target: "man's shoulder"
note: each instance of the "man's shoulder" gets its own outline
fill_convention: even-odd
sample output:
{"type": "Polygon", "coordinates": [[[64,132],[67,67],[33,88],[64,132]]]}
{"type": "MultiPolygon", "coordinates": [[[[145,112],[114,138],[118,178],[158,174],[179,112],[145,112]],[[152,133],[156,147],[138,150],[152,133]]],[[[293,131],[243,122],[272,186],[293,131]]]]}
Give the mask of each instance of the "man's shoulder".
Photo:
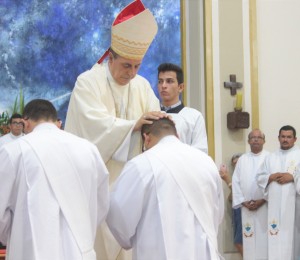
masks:
{"type": "Polygon", "coordinates": [[[102,64],[96,64],[91,68],[83,72],[78,76],[77,80],[87,80],[96,77],[100,77],[98,78],[104,77],[105,79],[106,75],[105,66],[102,64]]]}
{"type": "Polygon", "coordinates": [[[190,107],[186,107],[186,105],[179,113],[179,114],[192,116],[197,117],[203,117],[202,113],[196,109],[190,107]]]}
{"type": "Polygon", "coordinates": [[[137,74],[130,82],[130,83],[133,87],[137,86],[136,87],[144,86],[142,87],[148,88],[150,87],[151,89],[151,86],[148,80],[142,76],[137,74]]]}
{"type": "Polygon", "coordinates": [[[0,145],[2,141],[3,143],[5,140],[10,139],[10,133],[8,133],[6,134],[1,136],[0,139],[0,145]]]}
{"type": "Polygon", "coordinates": [[[0,137],[0,147],[14,141],[18,139],[19,138],[13,139],[11,133],[8,133],[0,137]]]}
{"type": "Polygon", "coordinates": [[[79,148],[81,146],[79,145],[85,146],[96,147],[93,143],[86,139],[73,134],[72,133],[61,130],[59,131],[60,139],[63,140],[67,141],[72,144],[77,144],[79,148]]]}

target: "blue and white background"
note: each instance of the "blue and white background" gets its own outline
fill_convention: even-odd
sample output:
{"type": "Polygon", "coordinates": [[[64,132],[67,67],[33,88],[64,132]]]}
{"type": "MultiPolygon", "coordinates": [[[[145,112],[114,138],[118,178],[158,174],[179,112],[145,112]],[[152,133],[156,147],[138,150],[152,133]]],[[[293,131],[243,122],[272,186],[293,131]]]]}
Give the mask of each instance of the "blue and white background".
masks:
{"type": "MultiPolygon", "coordinates": [[[[0,0],[0,112],[6,111],[10,113],[15,99],[21,87],[25,97],[25,103],[35,98],[41,98],[51,100],[59,112],[60,117],[64,119],[68,105],[69,99],[77,77],[81,73],[91,68],[110,45],[110,31],[112,22],[119,11],[133,0],[92,0],[88,1],[78,0],[0,0]]],[[[158,33],[143,61],[139,74],[147,77],[156,93],[157,77],[157,66],[163,62],[171,62],[180,65],[181,61],[180,34],[180,0],[143,0],[144,5],[152,11],[158,23],[158,33]]]]}

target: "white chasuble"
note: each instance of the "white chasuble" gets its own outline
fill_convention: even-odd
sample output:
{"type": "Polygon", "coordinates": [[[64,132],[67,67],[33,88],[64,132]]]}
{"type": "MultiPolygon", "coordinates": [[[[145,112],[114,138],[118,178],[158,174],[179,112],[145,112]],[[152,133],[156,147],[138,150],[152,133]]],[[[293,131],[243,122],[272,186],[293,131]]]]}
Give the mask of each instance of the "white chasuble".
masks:
{"type": "MultiPolygon", "coordinates": [[[[192,168],[197,169],[195,157],[190,154],[190,156],[183,165],[178,157],[178,164],[174,159],[175,155],[169,155],[169,150],[176,150],[172,148],[172,142],[168,146],[164,145],[158,145],[149,150],[147,154],[150,163],[151,163],[156,183],[159,183],[161,174],[166,174],[166,170],[174,179],[179,189],[183,194],[195,215],[207,237],[209,248],[209,254],[212,259],[220,259],[217,240],[218,228],[219,223],[215,223],[215,213],[213,207],[215,196],[212,196],[212,191],[209,182],[203,178],[198,178],[194,171],[187,170],[186,164],[187,165],[192,168]],[[160,165],[164,165],[164,168],[156,167],[160,165]]],[[[172,246],[172,235],[168,236],[169,232],[168,231],[170,227],[170,218],[167,217],[168,215],[167,209],[163,205],[163,203],[159,203],[160,207],[162,226],[164,232],[166,244],[166,253],[167,259],[174,259],[177,257],[172,253],[176,251],[172,246]]],[[[164,197],[167,197],[165,191],[161,189],[157,189],[157,196],[159,201],[164,201],[164,197]]],[[[208,172],[205,174],[213,174],[212,172],[208,172]]],[[[220,211],[223,212],[223,205],[220,211]]],[[[216,194],[218,194],[218,190],[215,190],[216,194]]],[[[198,174],[202,174],[199,170],[198,174]]],[[[182,149],[186,148],[184,145],[182,149]]],[[[201,162],[200,157],[199,160],[201,162]]]]}
{"type": "MultiPolygon", "coordinates": [[[[95,64],[90,70],[83,73],[78,77],[73,91],[71,97],[67,114],[65,130],[89,140],[96,145],[109,171],[109,180],[111,185],[116,180],[124,166],[125,162],[142,152],[142,144],[140,131],[132,132],[137,121],[144,113],[152,111],[160,111],[159,101],[155,95],[148,81],[144,78],[138,75],[133,78],[127,86],[119,86],[114,80],[109,71],[107,62],[100,64],[95,64]]],[[[131,259],[131,256],[119,257],[121,248],[113,236],[104,222],[97,233],[96,248],[97,260],[131,259]]]]}
{"type": "Polygon", "coordinates": [[[295,212],[296,198],[296,191],[294,182],[292,182],[281,185],[274,181],[267,186],[266,185],[269,175],[273,173],[282,172],[280,173],[287,172],[294,175],[297,166],[300,161],[300,150],[296,145],[294,147],[288,150],[279,150],[276,152],[269,155],[258,172],[257,179],[259,185],[264,188],[268,199],[268,259],[273,260],[294,260],[294,245],[299,248],[299,241],[294,241],[294,235],[295,221],[299,222],[299,213],[295,212]]]}
{"type": "Polygon", "coordinates": [[[163,138],[156,146],[128,162],[112,189],[110,209],[107,221],[113,233],[121,245],[125,248],[133,248],[133,259],[142,260],[169,260],[174,259],[187,260],[215,260],[221,258],[218,254],[217,247],[217,239],[218,227],[222,220],[224,208],[222,183],[215,165],[211,158],[202,152],[182,143],[174,135],[163,138]],[[176,177],[172,174],[181,175],[176,177]]]}
{"type": "Polygon", "coordinates": [[[234,171],[232,180],[233,208],[237,208],[242,207],[242,222],[243,242],[243,258],[246,260],[250,260],[254,259],[257,260],[268,259],[267,228],[268,230],[267,217],[267,202],[258,209],[259,210],[251,211],[242,206],[242,202],[254,200],[264,199],[263,193],[259,188],[256,182],[256,175],[257,171],[262,164],[265,158],[269,154],[267,151],[263,151],[258,154],[256,154],[249,152],[241,156],[238,161],[234,171]]]}
{"type": "Polygon", "coordinates": [[[108,209],[108,172],[95,146],[85,140],[76,137],[61,130],[54,124],[43,123],[35,127],[33,132],[7,145],[0,149],[0,156],[2,164],[0,166],[0,177],[6,180],[0,190],[1,201],[0,206],[0,240],[3,241],[3,231],[7,232],[7,259],[16,260],[22,259],[39,260],[48,260],[59,259],[63,260],[74,259],[96,259],[94,248],[97,226],[105,219],[108,209]]]}

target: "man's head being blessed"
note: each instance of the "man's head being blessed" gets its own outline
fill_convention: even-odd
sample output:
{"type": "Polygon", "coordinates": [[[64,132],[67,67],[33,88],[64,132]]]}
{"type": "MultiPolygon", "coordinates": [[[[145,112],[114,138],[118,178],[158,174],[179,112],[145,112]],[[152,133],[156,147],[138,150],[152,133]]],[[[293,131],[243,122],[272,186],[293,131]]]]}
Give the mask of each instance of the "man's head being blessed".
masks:
{"type": "Polygon", "coordinates": [[[157,120],[151,120],[154,122],[151,124],[145,124],[142,126],[141,133],[143,141],[143,149],[146,150],[150,149],[152,147],[158,143],[163,137],[171,135],[178,137],[175,125],[173,121],[171,119],[167,118],[161,118],[157,120]]]}
{"type": "Polygon", "coordinates": [[[55,108],[51,102],[46,100],[40,99],[36,99],[31,101],[25,106],[23,114],[23,118],[25,126],[24,130],[26,132],[24,133],[29,133],[39,124],[45,122],[56,123],[57,119],[57,112],[55,108]]]}
{"type": "Polygon", "coordinates": [[[111,46],[107,52],[99,59],[98,63],[102,63],[105,57],[109,54],[109,69],[114,79],[119,85],[127,85],[131,79],[134,78],[137,73],[143,58],[154,38],[157,32],[157,24],[153,15],[149,10],[145,8],[141,0],[136,0],[124,8],[117,16],[112,24],[111,35],[111,46]]]}

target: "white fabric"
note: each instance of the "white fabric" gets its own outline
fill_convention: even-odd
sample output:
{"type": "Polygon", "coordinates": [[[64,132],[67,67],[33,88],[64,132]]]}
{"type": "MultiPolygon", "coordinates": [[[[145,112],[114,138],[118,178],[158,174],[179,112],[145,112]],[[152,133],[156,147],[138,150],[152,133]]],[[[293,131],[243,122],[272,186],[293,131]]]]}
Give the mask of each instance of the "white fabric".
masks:
{"type": "Polygon", "coordinates": [[[267,233],[268,229],[267,216],[267,202],[257,210],[251,211],[241,205],[245,201],[264,199],[264,194],[259,188],[256,182],[256,175],[257,171],[262,164],[265,158],[270,153],[264,150],[258,154],[250,152],[242,155],[238,161],[233,174],[232,182],[233,208],[237,208],[242,207],[242,221],[243,243],[243,260],[249,260],[268,259],[268,252],[267,233]]]}
{"type": "MultiPolygon", "coordinates": [[[[137,120],[145,113],[151,111],[160,111],[159,102],[154,93],[148,81],[142,77],[138,75],[130,81],[129,86],[120,86],[114,81],[109,72],[107,64],[95,64],[91,70],[85,72],[78,77],[76,84],[71,97],[66,120],[65,130],[85,138],[89,140],[97,146],[104,160],[108,164],[114,164],[110,160],[131,132],[137,120]],[[116,106],[120,106],[121,101],[126,108],[125,118],[119,118],[116,112],[116,106]],[[124,87],[129,89],[124,94],[125,98],[128,96],[127,100],[119,100],[121,94],[117,94],[124,91],[124,87]]],[[[126,158],[121,158],[117,161],[125,162],[141,152],[141,141],[140,132],[133,132],[131,137],[125,151],[126,158]]]]}
{"type": "Polygon", "coordinates": [[[288,150],[279,150],[267,156],[262,166],[259,170],[257,176],[257,184],[263,189],[268,200],[268,256],[270,260],[276,259],[280,260],[283,259],[287,260],[298,259],[299,256],[295,256],[293,251],[299,247],[300,241],[293,238],[299,239],[299,234],[293,234],[299,232],[299,229],[295,229],[295,227],[299,227],[300,215],[299,209],[295,213],[295,205],[299,203],[299,198],[296,194],[295,186],[294,182],[281,185],[274,181],[267,185],[270,174],[280,172],[288,172],[292,174],[296,171],[296,167],[300,161],[300,151],[299,147],[295,146],[288,150]]]}
{"type": "Polygon", "coordinates": [[[295,211],[296,213],[294,231],[294,239],[295,241],[294,246],[295,244],[294,251],[294,255],[297,260],[300,259],[300,245],[299,247],[300,239],[300,220],[299,222],[300,214],[300,172],[300,164],[298,164],[294,175],[294,180],[297,194],[296,197],[296,204],[295,211]],[[297,256],[298,258],[298,259],[296,258],[297,256]]]}
{"type": "Polygon", "coordinates": [[[208,153],[207,137],[205,123],[204,119],[202,115],[198,110],[189,107],[185,107],[178,113],[169,113],[172,117],[173,121],[175,122],[177,131],[180,139],[182,142],[190,145],[206,153],[208,153]]]}
{"type": "Polygon", "coordinates": [[[152,259],[158,260],[163,259],[181,260],[204,259],[218,259],[216,246],[218,227],[222,220],[224,211],[222,183],[217,168],[211,158],[204,153],[181,142],[172,135],[164,138],[155,146],[145,153],[140,155],[128,162],[119,178],[113,187],[111,194],[111,203],[107,221],[113,233],[121,245],[125,248],[133,248],[133,259],[145,260],[152,259]],[[192,194],[198,198],[197,211],[201,210],[201,219],[198,220],[187,198],[192,194]],[[179,185],[173,174],[185,176],[190,190],[189,192],[183,183],[179,185]]]}
{"type": "Polygon", "coordinates": [[[57,128],[55,124],[44,123],[37,126],[33,132],[5,146],[0,149],[0,178],[6,181],[1,183],[0,196],[0,238],[1,242],[7,243],[7,259],[15,260],[24,259],[36,260],[71,259],[97,259],[93,248],[97,227],[105,218],[108,210],[108,172],[95,146],[85,140],[67,133],[57,128]],[[69,201],[69,206],[56,196],[58,187],[63,187],[65,192],[73,195],[73,201],[69,201]],[[70,189],[76,185],[82,188],[77,192],[84,196],[83,200],[87,205],[80,203],[75,191],[70,189]],[[72,214],[76,220],[77,226],[71,225],[66,216],[72,214]],[[44,150],[45,155],[49,151],[47,161],[35,152],[44,150]],[[88,217],[86,222],[80,219],[83,210],[88,217]],[[78,241],[78,230],[82,232],[82,242],[78,241]],[[52,175],[54,181],[48,182],[48,175],[52,175]],[[77,171],[66,172],[67,168],[73,168],[77,171]]]}
{"type": "Polygon", "coordinates": [[[13,135],[11,132],[5,135],[0,137],[0,147],[15,140],[16,140],[21,137],[25,135],[22,133],[21,135],[17,136],[13,135]]]}
{"type": "MultiPolygon", "coordinates": [[[[105,162],[110,174],[110,183],[113,183],[121,171],[125,162],[141,152],[142,144],[140,132],[132,132],[134,126],[137,120],[145,113],[151,111],[160,111],[159,101],[156,97],[148,81],[144,78],[138,75],[125,86],[121,86],[116,83],[110,74],[107,63],[103,63],[94,65],[91,70],[85,72],[78,77],[76,84],[71,97],[66,120],[65,130],[87,139],[96,145],[105,162]]],[[[116,259],[121,249],[104,223],[97,233],[96,248],[97,256],[98,260],[112,260],[116,259]]]]}

